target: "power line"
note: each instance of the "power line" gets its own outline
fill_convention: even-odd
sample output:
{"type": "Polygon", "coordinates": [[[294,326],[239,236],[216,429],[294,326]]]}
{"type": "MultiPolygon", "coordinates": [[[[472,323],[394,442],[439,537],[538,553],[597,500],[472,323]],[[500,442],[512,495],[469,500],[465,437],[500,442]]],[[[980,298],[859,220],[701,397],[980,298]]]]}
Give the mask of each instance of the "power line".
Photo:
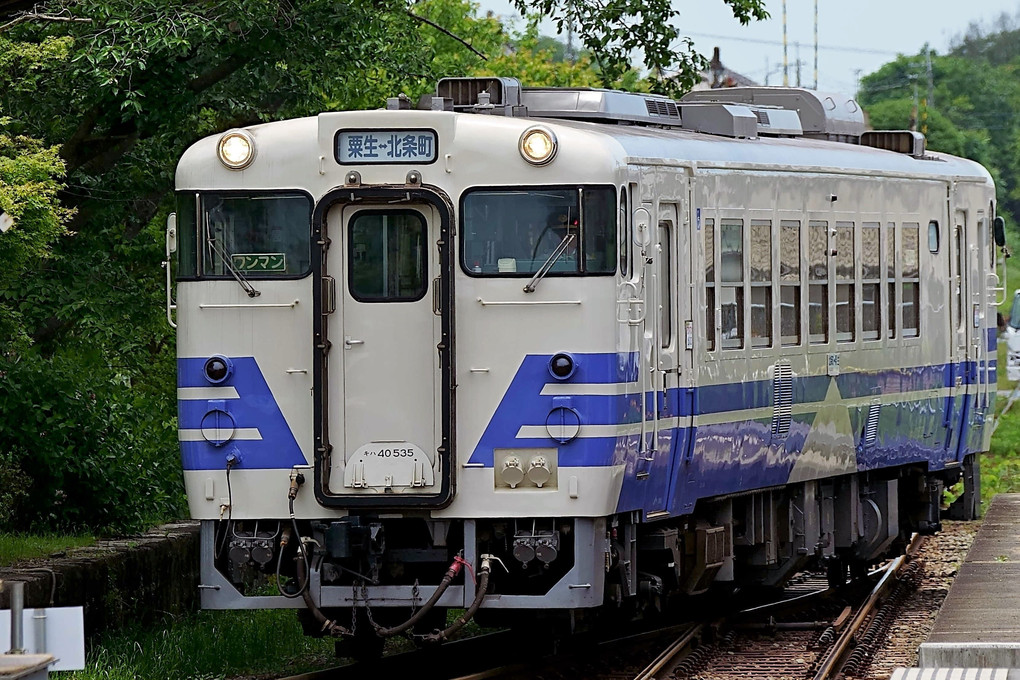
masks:
{"type": "MultiPolygon", "coordinates": [[[[782,41],[749,38],[742,36],[726,35],[688,32],[680,31],[690,37],[697,37],[713,39],[732,40],[749,43],[764,44],[776,46],[782,46],[782,41]]],[[[819,49],[834,51],[841,51],[854,53],[871,54],[887,56],[897,56],[902,52],[864,48],[827,45],[819,45],[819,49]]]]}

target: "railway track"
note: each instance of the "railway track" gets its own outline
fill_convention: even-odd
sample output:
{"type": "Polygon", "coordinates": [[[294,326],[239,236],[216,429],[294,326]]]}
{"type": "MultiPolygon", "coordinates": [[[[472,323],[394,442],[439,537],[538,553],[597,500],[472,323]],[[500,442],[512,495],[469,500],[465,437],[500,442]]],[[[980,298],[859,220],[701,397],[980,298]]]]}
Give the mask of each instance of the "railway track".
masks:
{"type": "MultiPolygon", "coordinates": [[[[646,631],[575,639],[555,650],[541,647],[539,641],[504,632],[455,642],[437,648],[397,655],[369,664],[360,664],[293,677],[286,680],[328,680],[332,678],[374,678],[405,673],[416,677],[467,680],[562,680],[578,678],[597,680],[740,680],[751,678],[818,680],[841,677],[869,679],[888,677],[887,660],[876,670],[871,660],[891,654],[881,646],[909,619],[912,626],[923,619],[932,606],[930,593],[918,604],[904,606],[924,575],[923,539],[917,538],[903,555],[866,579],[836,590],[826,588],[824,577],[807,573],[796,578],[785,588],[783,598],[727,614],[720,618],[685,623],[646,631]]],[[[946,589],[952,570],[953,554],[934,567],[936,588],[946,589]]],[[[890,656],[910,664],[909,651],[895,650],[890,656]]]]}
{"type": "MultiPolygon", "coordinates": [[[[676,679],[695,678],[702,680],[734,680],[755,677],[825,680],[840,677],[860,677],[883,642],[901,604],[917,585],[923,573],[923,564],[915,558],[924,541],[916,537],[907,552],[882,569],[871,574],[877,581],[871,589],[845,593],[847,604],[829,621],[801,616],[797,620],[769,615],[767,620],[733,622],[731,633],[724,636],[699,658],[696,650],[667,677],[676,679]]],[[[801,612],[809,614],[813,611],[809,608],[801,612]]]]}

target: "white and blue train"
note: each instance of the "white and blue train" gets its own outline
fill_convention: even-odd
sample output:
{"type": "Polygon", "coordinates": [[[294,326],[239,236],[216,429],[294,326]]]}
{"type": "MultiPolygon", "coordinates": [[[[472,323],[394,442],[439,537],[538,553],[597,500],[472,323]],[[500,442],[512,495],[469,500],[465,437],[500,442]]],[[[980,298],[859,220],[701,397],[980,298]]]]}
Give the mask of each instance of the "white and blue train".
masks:
{"type": "Polygon", "coordinates": [[[298,607],[309,633],[371,635],[443,629],[448,607],[468,612],[433,639],[445,638],[471,614],[492,622],[534,621],[536,610],[577,622],[608,607],[636,614],[717,585],[778,584],[810,561],[827,565],[836,581],[901,546],[910,532],[938,530],[944,486],[963,480],[963,493],[951,511],[966,518],[978,513],[978,456],[988,448],[996,388],[996,248],[1002,231],[989,172],[971,161],[926,151],[918,133],[867,131],[855,101],[799,89],[743,88],[693,93],[682,99],[590,89],[524,89],[510,77],[441,80],[434,97],[391,99],[386,110],[339,112],[233,130],[192,145],[176,170],[177,210],[168,227],[168,249],[176,253],[176,309],[179,362],[179,434],[190,511],[202,526],[202,603],[207,608],[298,607]],[[255,587],[261,574],[274,575],[276,590],[255,587]]]}

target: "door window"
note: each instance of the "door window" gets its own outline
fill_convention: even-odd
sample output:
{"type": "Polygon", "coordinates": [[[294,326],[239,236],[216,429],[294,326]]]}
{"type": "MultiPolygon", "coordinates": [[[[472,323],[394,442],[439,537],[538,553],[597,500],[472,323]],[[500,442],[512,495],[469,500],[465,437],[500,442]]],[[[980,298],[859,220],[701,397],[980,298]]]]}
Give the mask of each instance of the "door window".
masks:
{"type": "Polygon", "coordinates": [[[366,211],[357,213],[350,221],[348,229],[348,287],[353,298],[362,302],[408,302],[420,300],[426,293],[428,286],[428,260],[427,227],[423,216],[418,212],[408,211],[366,211]]]}

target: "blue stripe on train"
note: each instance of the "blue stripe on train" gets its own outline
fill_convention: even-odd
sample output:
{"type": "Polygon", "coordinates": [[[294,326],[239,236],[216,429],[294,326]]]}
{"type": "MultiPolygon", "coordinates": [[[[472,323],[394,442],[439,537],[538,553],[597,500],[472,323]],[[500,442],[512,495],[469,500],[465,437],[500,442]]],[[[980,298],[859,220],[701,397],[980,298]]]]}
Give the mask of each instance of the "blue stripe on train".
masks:
{"type": "Polygon", "coordinates": [[[254,357],[232,357],[233,371],[224,382],[215,385],[206,380],[203,369],[206,358],[178,358],[178,388],[199,388],[232,387],[237,393],[237,398],[209,398],[178,399],[178,425],[182,437],[197,437],[199,441],[180,441],[182,463],[185,470],[225,469],[228,456],[234,455],[237,467],[249,469],[262,469],[289,468],[307,463],[285,418],[254,357]],[[254,439],[243,439],[236,436],[218,446],[210,443],[202,437],[203,420],[208,425],[216,417],[236,430],[246,429],[254,439]]]}
{"type": "MultiPolygon", "coordinates": [[[[546,384],[557,384],[547,371],[548,356],[528,354],[523,361],[473,452],[469,462],[492,465],[492,449],[554,445],[552,440],[517,436],[521,426],[544,427],[551,411],[560,406],[578,411],[583,425],[624,425],[641,422],[641,392],[634,392],[616,395],[585,395],[557,396],[541,393],[546,384]]],[[[826,376],[807,376],[792,379],[793,403],[821,403],[834,379],[843,399],[852,399],[878,395],[930,391],[954,385],[958,376],[963,384],[983,383],[994,375],[995,362],[988,362],[988,368],[979,371],[977,362],[900,368],[870,373],[845,373],[834,378],[826,376]]],[[[658,401],[658,419],[725,413],[772,407],[772,380],[764,380],[668,390],[664,399],[659,393],[646,393],[645,403],[650,411],[658,401]]],[[[616,382],[634,382],[633,362],[628,362],[625,370],[615,362],[616,355],[583,355],[577,373],[569,382],[581,384],[606,384],[614,382],[613,373],[622,376],[616,382]]],[[[612,462],[614,437],[580,438],[560,447],[563,465],[604,465],[612,462]]]]}

